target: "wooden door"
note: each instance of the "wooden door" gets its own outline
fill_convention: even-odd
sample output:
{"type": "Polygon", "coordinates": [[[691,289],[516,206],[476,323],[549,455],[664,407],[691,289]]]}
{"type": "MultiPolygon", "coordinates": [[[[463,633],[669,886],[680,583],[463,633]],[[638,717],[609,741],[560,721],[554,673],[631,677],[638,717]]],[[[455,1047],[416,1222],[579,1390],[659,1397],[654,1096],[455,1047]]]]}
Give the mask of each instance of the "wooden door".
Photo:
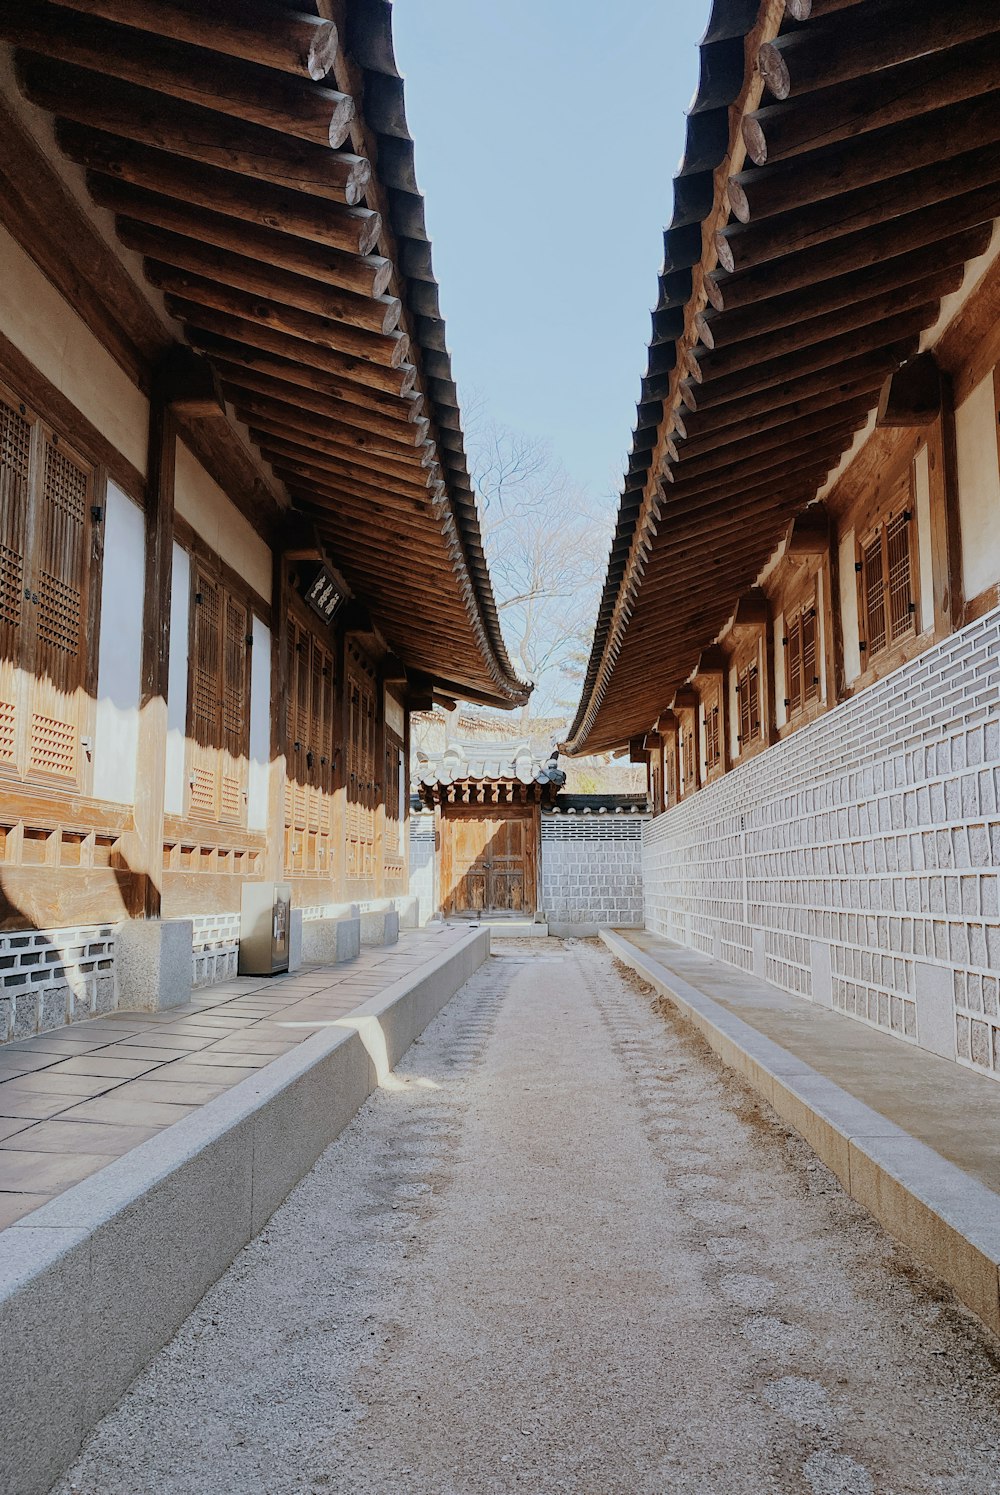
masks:
{"type": "Polygon", "coordinates": [[[488,913],[534,913],[536,902],[537,826],[534,806],[507,810],[493,806],[473,807],[446,807],[442,814],[441,883],[442,908],[446,914],[461,915],[488,913]]]}

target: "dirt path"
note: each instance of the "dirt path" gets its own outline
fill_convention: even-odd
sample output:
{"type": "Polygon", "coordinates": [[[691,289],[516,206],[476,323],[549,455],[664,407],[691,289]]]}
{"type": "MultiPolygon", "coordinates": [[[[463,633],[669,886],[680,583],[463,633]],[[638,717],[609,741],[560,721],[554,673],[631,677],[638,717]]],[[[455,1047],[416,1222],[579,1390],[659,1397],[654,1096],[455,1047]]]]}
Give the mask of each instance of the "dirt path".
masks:
{"type": "Polygon", "coordinates": [[[843,1194],[830,1174],[718,1064],[696,1037],[614,966],[602,946],[552,941],[506,947],[472,980],[408,1055],[392,1086],[376,1095],[98,1430],[58,1494],[109,1495],[463,1495],[515,1491],[584,1495],[918,1495],[998,1495],[1000,1486],[1000,1364],[991,1341],[843,1194]]]}

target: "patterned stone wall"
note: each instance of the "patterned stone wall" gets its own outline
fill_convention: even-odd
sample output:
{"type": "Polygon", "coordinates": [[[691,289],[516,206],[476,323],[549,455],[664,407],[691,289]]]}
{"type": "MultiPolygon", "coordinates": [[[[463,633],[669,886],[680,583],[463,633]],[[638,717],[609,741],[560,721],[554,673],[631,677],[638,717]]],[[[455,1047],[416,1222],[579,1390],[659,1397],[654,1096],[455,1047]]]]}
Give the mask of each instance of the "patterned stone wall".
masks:
{"type": "Polygon", "coordinates": [[[643,814],[612,814],[602,815],[542,815],[542,885],[541,905],[552,933],[593,933],[600,927],[641,927],[643,922],[642,875],[642,831],[647,819],[643,814]]]}
{"type": "Polygon", "coordinates": [[[793,992],[1000,1077],[1000,613],[995,611],[936,645],[912,662],[648,824],[644,849],[645,919],[650,930],[738,966],[793,992]]]}
{"type": "Polygon", "coordinates": [[[0,1042],[29,1036],[40,1031],[112,1010],[117,1002],[114,977],[114,928],[108,924],[53,930],[0,933],[0,1042]]]}

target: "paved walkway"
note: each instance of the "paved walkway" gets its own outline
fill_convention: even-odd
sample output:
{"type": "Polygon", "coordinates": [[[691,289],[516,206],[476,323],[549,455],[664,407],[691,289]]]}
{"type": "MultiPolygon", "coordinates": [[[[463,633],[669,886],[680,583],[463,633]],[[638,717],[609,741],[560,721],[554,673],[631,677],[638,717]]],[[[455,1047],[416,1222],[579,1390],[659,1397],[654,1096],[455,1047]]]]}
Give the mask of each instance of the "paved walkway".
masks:
{"type": "Polygon", "coordinates": [[[460,927],[443,925],[403,934],[396,946],[363,948],[358,959],[331,966],[308,967],[286,978],[240,978],[196,992],[189,1003],[157,1014],[119,1011],[0,1047],[0,1230],[207,1102],[432,959],[467,933],[460,927]]]}
{"type": "Polygon", "coordinates": [[[1000,1195],[1000,1085],[994,1079],[887,1034],[853,1018],[796,997],[728,965],[644,931],[621,931],[621,936],[652,958],[857,1098],[1000,1195]]]}
{"type": "Polygon", "coordinates": [[[478,1495],[483,1492],[590,1495],[999,1495],[1000,1362],[996,1343],[850,1200],[812,1154],[719,1065],[700,1040],[617,968],[600,945],[551,941],[505,947],[471,980],[243,1254],[93,1436],[57,1495],[330,1495],[478,1495]]]}

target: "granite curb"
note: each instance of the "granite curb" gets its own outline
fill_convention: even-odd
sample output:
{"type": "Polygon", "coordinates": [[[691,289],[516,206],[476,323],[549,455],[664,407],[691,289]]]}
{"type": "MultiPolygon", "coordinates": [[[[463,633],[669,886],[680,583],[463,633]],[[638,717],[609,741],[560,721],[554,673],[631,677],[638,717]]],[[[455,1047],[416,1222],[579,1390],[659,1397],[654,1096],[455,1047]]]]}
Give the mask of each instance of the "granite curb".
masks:
{"type": "Polygon", "coordinates": [[[358,1008],[191,1114],[0,1232],[0,1335],[7,1413],[0,1449],[0,1489],[7,1495],[43,1495],[76,1454],[89,1430],[117,1401],[149,1360],[169,1340],[198,1302],[385,1078],[417,1036],[489,955],[489,931],[479,929],[358,1008]]]}
{"type": "Polygon", "coordinates": [[[1000,1196],[916,1138],[674,973],[623,936],[605,929],[600,936],[612,954],[648,982],[692,1023],[726,1064],[744,1077],[834,1172],[847,1192],[952,1288],[958,1297],[995,1333],[1000,1335],[1000,1196]]]}

